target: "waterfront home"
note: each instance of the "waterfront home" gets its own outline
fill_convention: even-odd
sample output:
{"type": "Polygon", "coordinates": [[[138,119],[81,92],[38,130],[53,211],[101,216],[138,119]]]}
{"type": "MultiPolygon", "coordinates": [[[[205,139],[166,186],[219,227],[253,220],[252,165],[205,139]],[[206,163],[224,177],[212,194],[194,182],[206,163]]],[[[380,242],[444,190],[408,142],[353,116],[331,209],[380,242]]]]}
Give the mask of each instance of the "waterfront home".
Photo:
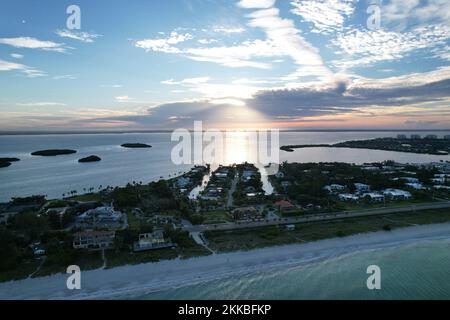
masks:
{"type": "Polygon", "coordinates": [[[450,135],[446,135],[445,134],[444,139],[449,140],[450,140],[450,135]]]}
{"type": "Polygon", "coordinates": [[[360,183],[354,183],[354,185],[356,189],[356,191],[360,193],[365,192],[369,192],[370,190],[370,186],[366,184],[360,183]]]}
{"type": "Polygon", "coordinates": [[[383,193],[386,197],[392,200],[404,200],[411,199],[412,197],[411,193],[407,191],[396,189],[389,188],[389,189],[384,190],[383,193]]]}
{"type": "Polygon", "coordinates": [[[446,182],[446,178],[444,177],[440,177],[438,178],[433,178],[432,181],[433,183],[440,184],[444,184],[446,182]]]}
{"type": "Polygon", "coordinates": [[[340,191],[345,189],[345,186],[338,184],[330,184],[332,185],[327,185],[322,188],[325,190],[326,190],[331,193],[333,192],[340,191]]]}
{"type": "Polygon", "coordinates": [[[402,140],[407,139],[406,135],[404,134],[398,134],[397,137],[397,139],[402,140]]]}
{"type": "Polygon", "coordinates": [[[433,188],[438,189],[450,190],[450,186],[440,185],[434,185],[433,188]]]}
{"type": "Polygon", "coordinates": [[[290,202],[286,200],[280,200],[282,201],[278,201],[275,203],[275,207],[277,207],[279,211],[284,212],[293,211],[297,210],[297,207],[295,206],[290,202]]]}
{"type": "Polygon", "coordinates": [[[340,201],[357,201],[359,200],[359,196],[347,193],[343,193],[345,194],[339,194],[338,197],[340,201]]]}
{"type": "Polygon", "coordinates": [[[46,254],[46,251],[42,248],[37,247],[33,249],[33,254],[36,256],[41,256],[46,254]]]}
{"type": "Polygon", "coordinates": [[[133,244],[133,250],[136,252],[166,248],[174,246],[170,239],[165,239],[163,230],[155,230],[154,232],[148,233],[144,233],[139,235],[139,240],[133,244]]]}
{"type": "Polygon", "coordinates": [[[418,183],[406,183],[406,187],[407,186],[416,190],[423,190],[427,189],[422,185],[424,184],[418,183]]]}
{"type": "Polygon", "coordinates": [[[431,134],[429,135],[428,135],[424,138],[427,139],[438,139],[437,135],[431,134]]]}
{"type": "Polygon", "coordinates": [[[415,140],[420,139],[421,139],[421,136],[416,134],[412,134],[411,136],[411,140],[412,138],[414,140],[415,138],[415,140]]]}
{"type": "Polygon", "coordinates": [[[361,198],[365,198],[370,200],[370,202],[383,202],[385,199],[384,195],[381,194],[376,192],[373,192],[369,193],[364,193],[361,197],[361,198]]]}
{"type": "Polygon", "coordinates": [[[398,181],[400,180],[404,181],[408,183],[419,183],[419,179],[414,177],[401,177],[399,178],[395,178],[391,179],[394,181],[398,181]]]}
{"type": "Polygon", "coordinates": [[[179,188],[184,188],[190,184],[191,182],[190,178],[185,177],[181,177],[177,179],[177,184],[179,188]]]}
{"type": "Polygon", "coordinates": [[[289,231],[294,231],[296,227],[295,226],[294,224],[288,224],[290,225],[286,225],[286,230],[289,231]]]}
{"type": "Polygon", "coordinates": [[[73,243],[73,249],[87,249],[91,250],[104,249],[108,249],[114,247],[115,231],[89,231],[87,232],[79,232],[74,234],[73,243]]]}
{"type": "Polygon", "coordinates": [[[110,223],[112,228],[114,226],[116,227],[123,222],[123,214],[119,211],[115,211],[113,207],[107,206],[102,207],[98,207],[94,209],[89,210],[80,215],[77,219],[77,224],[86,224],[103,225],[107,228],[110,223]]]}

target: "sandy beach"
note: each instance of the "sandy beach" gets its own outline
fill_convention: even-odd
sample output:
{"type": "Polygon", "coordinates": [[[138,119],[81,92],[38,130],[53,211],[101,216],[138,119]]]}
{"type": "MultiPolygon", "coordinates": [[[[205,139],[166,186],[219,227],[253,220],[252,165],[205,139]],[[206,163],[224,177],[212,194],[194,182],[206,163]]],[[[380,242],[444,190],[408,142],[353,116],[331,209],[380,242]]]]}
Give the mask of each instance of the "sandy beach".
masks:
{"type": "Polygon", "coordinates": [[[174,260],[130,266],[126,266],[105,270],[94,270],[81,273],[82,290],[69,291],[66,287],[67,274],[61,274],[38,278],[4,283],[0,283],[0,299],[108,299],[131,298],[149,293],[171,288],[184,286],[222,278],[266,270],[273,268],[294,266],[334,257],[361,250],[368,250],[405,244],[426,240],[450,239],[450,223],[409,227],[386,232],[381,232],[362,234],[341,238],[328,239],[309,243],[266,248],[244,252],[237,252],[214,255],[186,260],[174,260]]]}

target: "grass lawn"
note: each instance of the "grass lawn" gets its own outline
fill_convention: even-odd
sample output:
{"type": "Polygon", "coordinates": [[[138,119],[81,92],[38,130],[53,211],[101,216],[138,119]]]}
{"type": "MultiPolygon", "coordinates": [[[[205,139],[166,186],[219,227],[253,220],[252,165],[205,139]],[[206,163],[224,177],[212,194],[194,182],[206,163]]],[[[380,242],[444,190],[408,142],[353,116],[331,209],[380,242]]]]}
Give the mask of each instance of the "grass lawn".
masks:
{"type": "Polygon", "coordinates": [[[101,257],[101,251],[87,251],[80,250],[76,251],[72,251],[70,256],[63,259],[59,256],[48,255],[45,262],[41,268],[33,277],[38,277],[45,276],[58,273],[65,273],[68,266],[71,265],[78,265],[82,271],[87,270],[97,269],[103,266],[103,261],[101,257]]]}
{"type": "Polygon", "coordinates": [[[205,219],[203,223],[206,224],[217,224],[231,222],[232,218],[228,212],[224,211],[211,211],[209,212],[205,212],[203,215],[205,219]]]}
{"type": "Polygon", "coordinates": [[[296,224],[296,229],[288,232],[284,226],[272,226],[259,228],[225,231],[209,231],[205,235],[209,242],[212,249],[219,252],[227,252],[239,250],[249,250],[263,247],[313,241],[328,238],[338,237],[361,233],[404,227],[419,224],[441,223],[450,221],[450,210],[446,209],[436,209],[408,213],[392,214],[381,216],[365,217],[346,219],[324,222],[314,222],[310,223],[296,224]]]}

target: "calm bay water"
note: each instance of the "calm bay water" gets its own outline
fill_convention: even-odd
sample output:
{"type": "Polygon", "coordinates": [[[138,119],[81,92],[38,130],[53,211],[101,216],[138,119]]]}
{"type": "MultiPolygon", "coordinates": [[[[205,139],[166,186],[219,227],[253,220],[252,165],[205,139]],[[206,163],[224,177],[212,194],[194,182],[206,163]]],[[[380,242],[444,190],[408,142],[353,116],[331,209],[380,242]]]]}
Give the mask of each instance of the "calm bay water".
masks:
{"type": "Polygon", "coordinates": [[[291,268],[280,268],[263,272],[250,274],[172,290],[165,291],[140,297],[138,299],[193,299],[256,299],[367,299],[450,299],[450,240],[434,240],[400,246],[375,250],[357,252],[343,256],[329,259],[319,262],[291,268]],[[367,279],[366,268],[370,265],[378,265],[381,270],[381,290],[368,290],[366,284],[367,279]]]}
{"type": "MultiPolygon", "coordinates": [[[[188,170],[190,165],[175,166],[171,160],[171,150],[178,142],[172,142],[170,133],[132,133],[128,134],[84,134],[50,135],[28,135],[0,136],[0,157],[17,157],[22,160],[6,168],[0,168],[0,201],[7,201],[12,197],[45,194],[50,198],[59,198],[65,193],[75,190],[79,193],[83,193],[85,189],[112,186],[121,186],[133,181],[148,182],[175,175],[188,170]],[[54,157],[34,157],[29,154],[36,150],[65,148],[78,150],[77,154],[54,157]],[[130,142],[150,143],[154,147],[150,149],[124,149],[119,145],[130,142]],[[81,164],[77,162],[79,158],[95,154],[102,158],[102,162],[81,164]]],[[[330,162],[334,161],[354,163],[358,163],[394,160],[401,162],[424,162],[450,160],[450,156],[438,156],[367,150],[347,149],[310,148],[297,150],[292,153],[280,152],[280,161],[299,162],[330,162]]],[[[394,137],[398,134],[394,132],[281,132],[280,137],[280,145],[289,144],[304,144],[335,143],[348,140],[381,137],[394,137]]],[[[245,162],[251,158],[245,143],[245,133],[233,133],[225,144],[224,164],[245,162]]],[[[450,133],[450,132],[438,132],[440,136],[450,133]]],[[[429,133],[419,132],[422,136],[429,133]]]]}

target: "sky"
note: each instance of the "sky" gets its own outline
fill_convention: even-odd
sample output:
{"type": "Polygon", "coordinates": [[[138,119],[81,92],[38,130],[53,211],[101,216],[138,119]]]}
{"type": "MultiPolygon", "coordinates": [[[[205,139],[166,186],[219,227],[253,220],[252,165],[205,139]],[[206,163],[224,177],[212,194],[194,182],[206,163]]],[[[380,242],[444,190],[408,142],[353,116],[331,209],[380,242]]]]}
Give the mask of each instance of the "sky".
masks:
{"type": "Polygon", "coordinates": [[[164,1],[44,0],[1,0],[0,5],[0,131],[79,130],[155,130],[193,127],[194,121],[203,121],[205,128],[251,129],[266,128],[293,129],[450,129],[450,1],[444,0],[168,0],[164,1]],[[80,15],[73,11],[73,5],[78,6],[80,15]]]}

